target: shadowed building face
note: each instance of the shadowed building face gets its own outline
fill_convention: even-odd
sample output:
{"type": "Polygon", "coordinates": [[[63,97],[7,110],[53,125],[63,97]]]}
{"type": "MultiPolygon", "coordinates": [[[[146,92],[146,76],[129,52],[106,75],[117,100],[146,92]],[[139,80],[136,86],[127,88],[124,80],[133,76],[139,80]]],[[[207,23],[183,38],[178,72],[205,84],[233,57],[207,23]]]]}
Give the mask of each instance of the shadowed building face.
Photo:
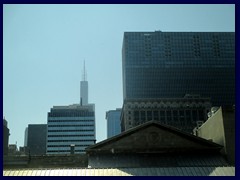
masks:
{"type": "Polygon", "coordinates": [[[164,32],[156,31],[154,32],[125,32],[124,35],[122,51],[123,90],[123,96],[124,100],[132,98],[177,98],[182,97],[186,94],[199,94],[203,97],[210,97],[214,107],[215,106],[235,105],[235,32],[164,32]]]}

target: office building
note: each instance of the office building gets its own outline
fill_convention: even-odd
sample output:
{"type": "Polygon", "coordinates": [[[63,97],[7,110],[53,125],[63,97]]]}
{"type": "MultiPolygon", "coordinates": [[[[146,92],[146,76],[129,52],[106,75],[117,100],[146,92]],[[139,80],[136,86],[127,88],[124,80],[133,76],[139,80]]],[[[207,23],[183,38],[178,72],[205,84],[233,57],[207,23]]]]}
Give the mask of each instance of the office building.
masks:
{"type": "Polygon", "coordinates": [[[111,110],[106,112],[107,128],[107,138],[109,138],[116,135],[121,133],[121,128],[120,124],[121,124],[120,120],[121,112],[121,108],[117,108],[116,110],[111,110]]]}
{"type": "Polygon", "coordinates": [[[9,134],[10,136],[9,130],[6,119],[4,117],[3,119],[3,155],[8,155],[8,150],[9,138],[9,134]]]}
{"type": "Polygon", "coordinates": [[[122,53],[123,90],[123,99],[148,98],[180,98],[187,94],[199,94],[203,97],[210,97],[213,106],[224,106],[235,104],[235,32],[166,32],[156,31],[154,32],[125,32],[123,40],[122,53]]]}
{"type": "Polygon", "coordinates": [[[212,106],[209,98],[204,98],[197,95],[186,95],[182,98],[170,98],[148,99],[126,99],[123,106],[122,110],[121,119],[121,128],[122,132],[139,125],[145,123],[149,121],[155,121],[161,124],[172,126],[181,130],[189,133],[193,133],[193,129],[199,124],[203,123],[207,120],[208,116],[208,112],[210,112],[212,106]]]}
{"type": "MultiPolygon", "coordinates": [[[[27,134],[25,136],[27,140],[26,145],[27,143],[27,152],[25,153],[30,153],[30,155],[42,155],[46,154],[46,143],[47,125],[45,124],[29,124],[27,130],[27,134]]],[[[26,130],[25,132],[26,133],[26,130]]]]}
{"type": "Polygon", "coordinates": [[[93,104],[86,105],[82,106],[79,104],[74,104],[67,106],[53,106],[48,114],[48,121],[47,126],[48,124],[47,137],[47,154],[71,154],[71,147],[74,148],[74,153],[85,153],[85,148],[89,146],[94,144],[96,140],[95,133],[95,109],[93,104]]]}

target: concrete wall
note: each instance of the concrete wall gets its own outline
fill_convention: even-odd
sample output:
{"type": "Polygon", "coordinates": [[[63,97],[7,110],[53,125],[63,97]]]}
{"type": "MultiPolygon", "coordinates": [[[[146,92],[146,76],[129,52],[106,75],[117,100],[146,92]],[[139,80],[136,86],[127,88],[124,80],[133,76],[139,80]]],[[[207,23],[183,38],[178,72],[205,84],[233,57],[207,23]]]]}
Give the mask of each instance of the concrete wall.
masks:
{"type": "Polygon", "coordinates": [[[202,126],[197,129],[196,134],[196,135],[205,139],[210,139],[214,142],[224,146],[223,150],[222,148],[222,153],[226,154],[228,159],[231,164],[235,164],[235,109],[233,108],[222,108],[220,107],[202,126]]]}
{"type": "Polygon", "coordinates": [[[210,117],[202,126],[201,125],[197,131],[197,136],[201,137],[205,139],[210,140],[214,142],[224,146],[224,153],[226,152],[225,147],[225,138],[224,129],[222,113],[222,108],[220,107],[215,113],[212,117],[210,117]]]}
{"type": "Polygon", "coordinates": [[[66,168],[75,167],[87,167],[88,163],[88,158],[86,154],[82,154],[84,155],[52,155],[32,156],[8,156],[4,157],[4,161],[3,162],[4,168],[58,168],[62,167],[66,168]]]}

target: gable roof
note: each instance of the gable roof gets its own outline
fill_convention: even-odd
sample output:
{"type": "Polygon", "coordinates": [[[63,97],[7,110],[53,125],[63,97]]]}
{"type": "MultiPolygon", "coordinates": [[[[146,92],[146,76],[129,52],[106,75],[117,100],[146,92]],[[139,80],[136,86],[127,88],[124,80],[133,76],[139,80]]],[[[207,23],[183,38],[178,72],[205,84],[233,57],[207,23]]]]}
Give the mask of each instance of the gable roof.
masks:
{"type": "Polygon", "coordinates": [[[98,153],[132,153],[130,152],[139,153],[155,153],[178,152],[188,152],[197,151],[204,152],[205,150],[212,151],[218,151],[223,147],[220,145],[212,142],[182,131],[176,128],[153,121],[150,121],[130,129],[120,134],[100,142],[85,149],[88,154],[93,152],[98,153]]]}

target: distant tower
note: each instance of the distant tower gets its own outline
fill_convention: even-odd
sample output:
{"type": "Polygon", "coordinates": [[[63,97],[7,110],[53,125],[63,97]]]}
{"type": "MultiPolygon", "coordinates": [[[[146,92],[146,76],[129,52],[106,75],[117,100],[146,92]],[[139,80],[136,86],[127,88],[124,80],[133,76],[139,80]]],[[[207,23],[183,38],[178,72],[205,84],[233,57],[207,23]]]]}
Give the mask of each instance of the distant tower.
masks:
{"type": "Polygon", "coordinates": [[[121,123],[120,119],[121,115],[121,111],[122,109],[120,108],[115,109],[117,110],[110,110],[106,112],[107,128],[107,138],[109,138],[116,135],[121,133],[121,123]]]}
{"type": "Polygon", "coordinates": [[[8,124],[4,116],[3,121],[3,155],[8,155],[9,138],[10,132],[9,134],[9,129],[7,124],[8,124]]]}
{"type": "Polygon", "coordinates": [[[25,130],[25,134],[24,143],[24,147],[27,147],[28,142],[27,144],[28,136],[28,127],[26,127],[25,130]]]}
{"type": "Polygon", "coordinates": [[[82,80],[80,83],[80,104],[83,105],[87,105],[88,103],[88,85],[87,76],[85,68],[85,60],[84,63],[84,67],[83,71],[82,80]]]}

